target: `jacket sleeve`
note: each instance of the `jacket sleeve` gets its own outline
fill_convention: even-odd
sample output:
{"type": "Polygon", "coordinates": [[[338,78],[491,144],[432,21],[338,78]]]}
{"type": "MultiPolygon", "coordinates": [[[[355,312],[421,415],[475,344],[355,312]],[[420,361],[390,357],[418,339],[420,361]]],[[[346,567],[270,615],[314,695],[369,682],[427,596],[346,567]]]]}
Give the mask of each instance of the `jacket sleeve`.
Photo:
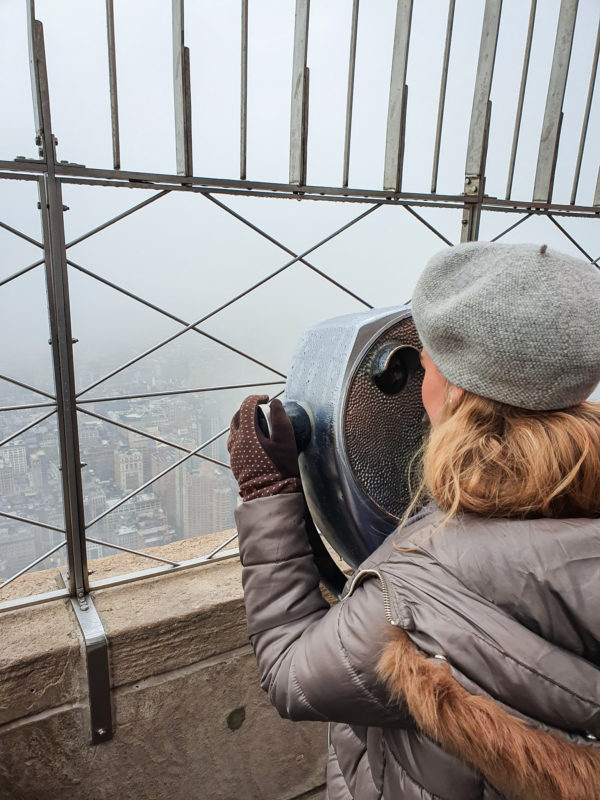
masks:
{"type": "Polygon", "coordinates": [[[258,662],[261,685],[268,693],[272,703],[283,717],[300,720],[326,720],[361,725],[413,725],[406,709],[390,702],[386,690],[376,677],[375,668],[388,634],[379,582],[367,580],[350,596],[330,608],[319,591],[319,576],[305,530],[304,518],[305,506],[303,495],[294,493],[247,501],[236,510],[249,636],[258,662]]]}

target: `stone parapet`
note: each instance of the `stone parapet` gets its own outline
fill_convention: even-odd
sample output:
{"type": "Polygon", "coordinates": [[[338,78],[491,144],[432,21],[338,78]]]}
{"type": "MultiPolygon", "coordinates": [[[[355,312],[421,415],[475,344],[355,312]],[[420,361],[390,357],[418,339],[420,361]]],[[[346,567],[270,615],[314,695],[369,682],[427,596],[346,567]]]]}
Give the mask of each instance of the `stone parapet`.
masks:
{"type": "MultiPolygon", "coordinates": [[[[239,560],[227,560],[92,592],[93,599],[108,636],[115,735],[110,742],[91,746],[85,656],[81,634],[68,599],[1,613],[0,686],[0,798],[10,800],[53,800],[67,796],[73,800],[201,800],[287,800],[322,797],[326,751],[326,726],[320,723],[294,723],[280,719],[259,686],[256,666],[246,635],[239,560]]],[[[132,556],[118,556],[93,562],[94,578],[141,568],[132,556]]],[[[169,544],[169,559],[189,559],[193,541],[169,544]]],[[[61,583],[57,574],[34,577],[54,588],[61,583]]]]}

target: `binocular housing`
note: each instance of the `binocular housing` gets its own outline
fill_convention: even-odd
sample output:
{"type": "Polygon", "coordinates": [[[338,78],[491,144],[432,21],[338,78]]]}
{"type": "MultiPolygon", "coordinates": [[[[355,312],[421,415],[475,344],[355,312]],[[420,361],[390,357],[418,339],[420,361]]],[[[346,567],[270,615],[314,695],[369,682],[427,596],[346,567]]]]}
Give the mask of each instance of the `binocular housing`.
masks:
{"type": "Polygon", "coordinates": [[[300,472],[309,512],[318,530],[349,565],[356,567],[393,532],[411,500],[410,467],[422,443],[424,412],[421,399],[422,370],[419,357],[421,346],[408,305],[343,316],[325,321],[305,331],[297,345],[286,383],[284,406],[291,419],[299,452],[300,472]]]}

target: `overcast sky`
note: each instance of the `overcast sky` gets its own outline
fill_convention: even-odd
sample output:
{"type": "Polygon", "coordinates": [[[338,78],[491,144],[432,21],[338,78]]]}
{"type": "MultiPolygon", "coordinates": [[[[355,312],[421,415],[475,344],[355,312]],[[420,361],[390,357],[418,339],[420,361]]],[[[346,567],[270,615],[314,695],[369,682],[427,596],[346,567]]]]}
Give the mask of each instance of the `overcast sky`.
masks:
{"type": "MultiPolygon", "coordinates": [[[[287,261],[290,257],[200,196],[174,193],[68,251],[72,260],[188,320],[196,319],[287,261]]],[[[36,0],[37,17],[44,23],[54,132],[59,141],[58,157],[92,167],[112,167],[104,0],[36,0]]],[[[170,2],[165,0],[115,0],[122,166],[128,170],[175,172],[170,2]]],[[[188,0],[186,7],[186,44],[190,46],[195,174],[216,178],[239,178],[240,0],[188,0]]],[[[444,245],[402,208],[381,208],[309,257],[310,261],[376,306],[406,301],[427,258],[444,245]]],[[[287,182],[294,0],[250,0],[248,178],[287,182]]],[[[299,264],[206,324],[206,329],[285,372],[299,330],[323,318],[361,309],[359,304],[299,264]]],[[[310,89],[308,183],[337,186],[341,183],[351,0],[312,0],[309,45],[310,89]]],[[[391,0],[363,0],[360,10],[350,176],[351,187],[381,189],[385,133],[396,3],[391,0]]],[[[101,372],[176,331],[177,325],[71,269],[72,314],[77,366],[101,372]],[[103,352],[107,362],[88,367],[103,352]]],[[[403,189],[420,193],[429,190],[448,0],[415,0],[407,80],[409,91],[403,189]]],[[[467,138],[484,0],[457,0],[438,192],[462,192],[467,138]]],[[[5,344],[0,372],[51,387],[44,279],[41,267],[0,289],[0,335],[5,344]]],[[[36,155],[28,63],[25,2],[0,0],[0,159],[36,155]]],[[[486,190],[489,195],[504,196],[529,8],[524,0],[504,0],[492,97],[493,105],[486,190]]],[[[295,250],[302,251],[366,209],[358,205],[228,197],[220,199],[295,250]]],[[[560,0],[539,0],[513,197],[527,200],[531,195],[560,0]]],[[[553,197],[568,203],[600,14],[599,0],[580,0],[553,197]]],[[[67,241],[151,195],[151,191],[67,186],[64,190],[67,241]]],[[[37,238],[41,237],[35,183],[0,180],[0,219],[37,238]]],[[[185,335],[191,356],[212,363],[207,378],[264,380],[269,373],[213,346],[209,351],[194,333],[185,335]]],[[[593,104],[577,202],[591,205],[600,159],[600,89],[593,104]]],[[[40,257],[40,250],[0,229],[0,280],[40,257]]],[[[548,220],[535,218],[516,229],[506,240],[545,242],[566,252],[577,253],[548,220]]],[[[420,212],[454,242],[459,240],[460,211],[427,209],[420,212]]],[[[596,258],[600,252],[597,221],[568,220],[565,225],[596,258]]],[[[518,218],[489,213],[483,217],[480,238],[491,238],[518,218]]],[[[127,372],[110,385],[111,390],[127,387],[127,372]]]]}

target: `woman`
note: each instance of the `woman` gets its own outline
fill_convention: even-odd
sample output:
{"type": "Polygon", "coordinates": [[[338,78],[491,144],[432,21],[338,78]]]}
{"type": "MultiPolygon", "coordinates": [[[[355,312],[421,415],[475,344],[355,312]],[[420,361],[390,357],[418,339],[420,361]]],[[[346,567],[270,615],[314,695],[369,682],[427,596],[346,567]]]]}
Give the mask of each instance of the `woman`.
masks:
{"type": "Polygon", "coordinates": [[[585,401],[600,379],[600,273],[591,265],[538,246],[473,243],[449,249],[431,259],[418,283],[412,303],[414,320],[423,344],[423,402],[432,425],[423,456],[423,487],[430,503],[373,553],[348,582],[342,601],[330,609],[319,593],[319,580],[304,528],[304,505],[291,426],[278,400],[271,403],[272,436],[266,439],[256,424],[256,405],[267,398],[248,397],[233,420],[228,446],[243,502],[237,513],[248,627],[264,688],[280,714],[291,719],[330,720],[330,755],[327,774],[328,800],[423,799],[463,800],[511,798],[554,800],[596,800],[600,795],[600,404],[585,401]]]}

